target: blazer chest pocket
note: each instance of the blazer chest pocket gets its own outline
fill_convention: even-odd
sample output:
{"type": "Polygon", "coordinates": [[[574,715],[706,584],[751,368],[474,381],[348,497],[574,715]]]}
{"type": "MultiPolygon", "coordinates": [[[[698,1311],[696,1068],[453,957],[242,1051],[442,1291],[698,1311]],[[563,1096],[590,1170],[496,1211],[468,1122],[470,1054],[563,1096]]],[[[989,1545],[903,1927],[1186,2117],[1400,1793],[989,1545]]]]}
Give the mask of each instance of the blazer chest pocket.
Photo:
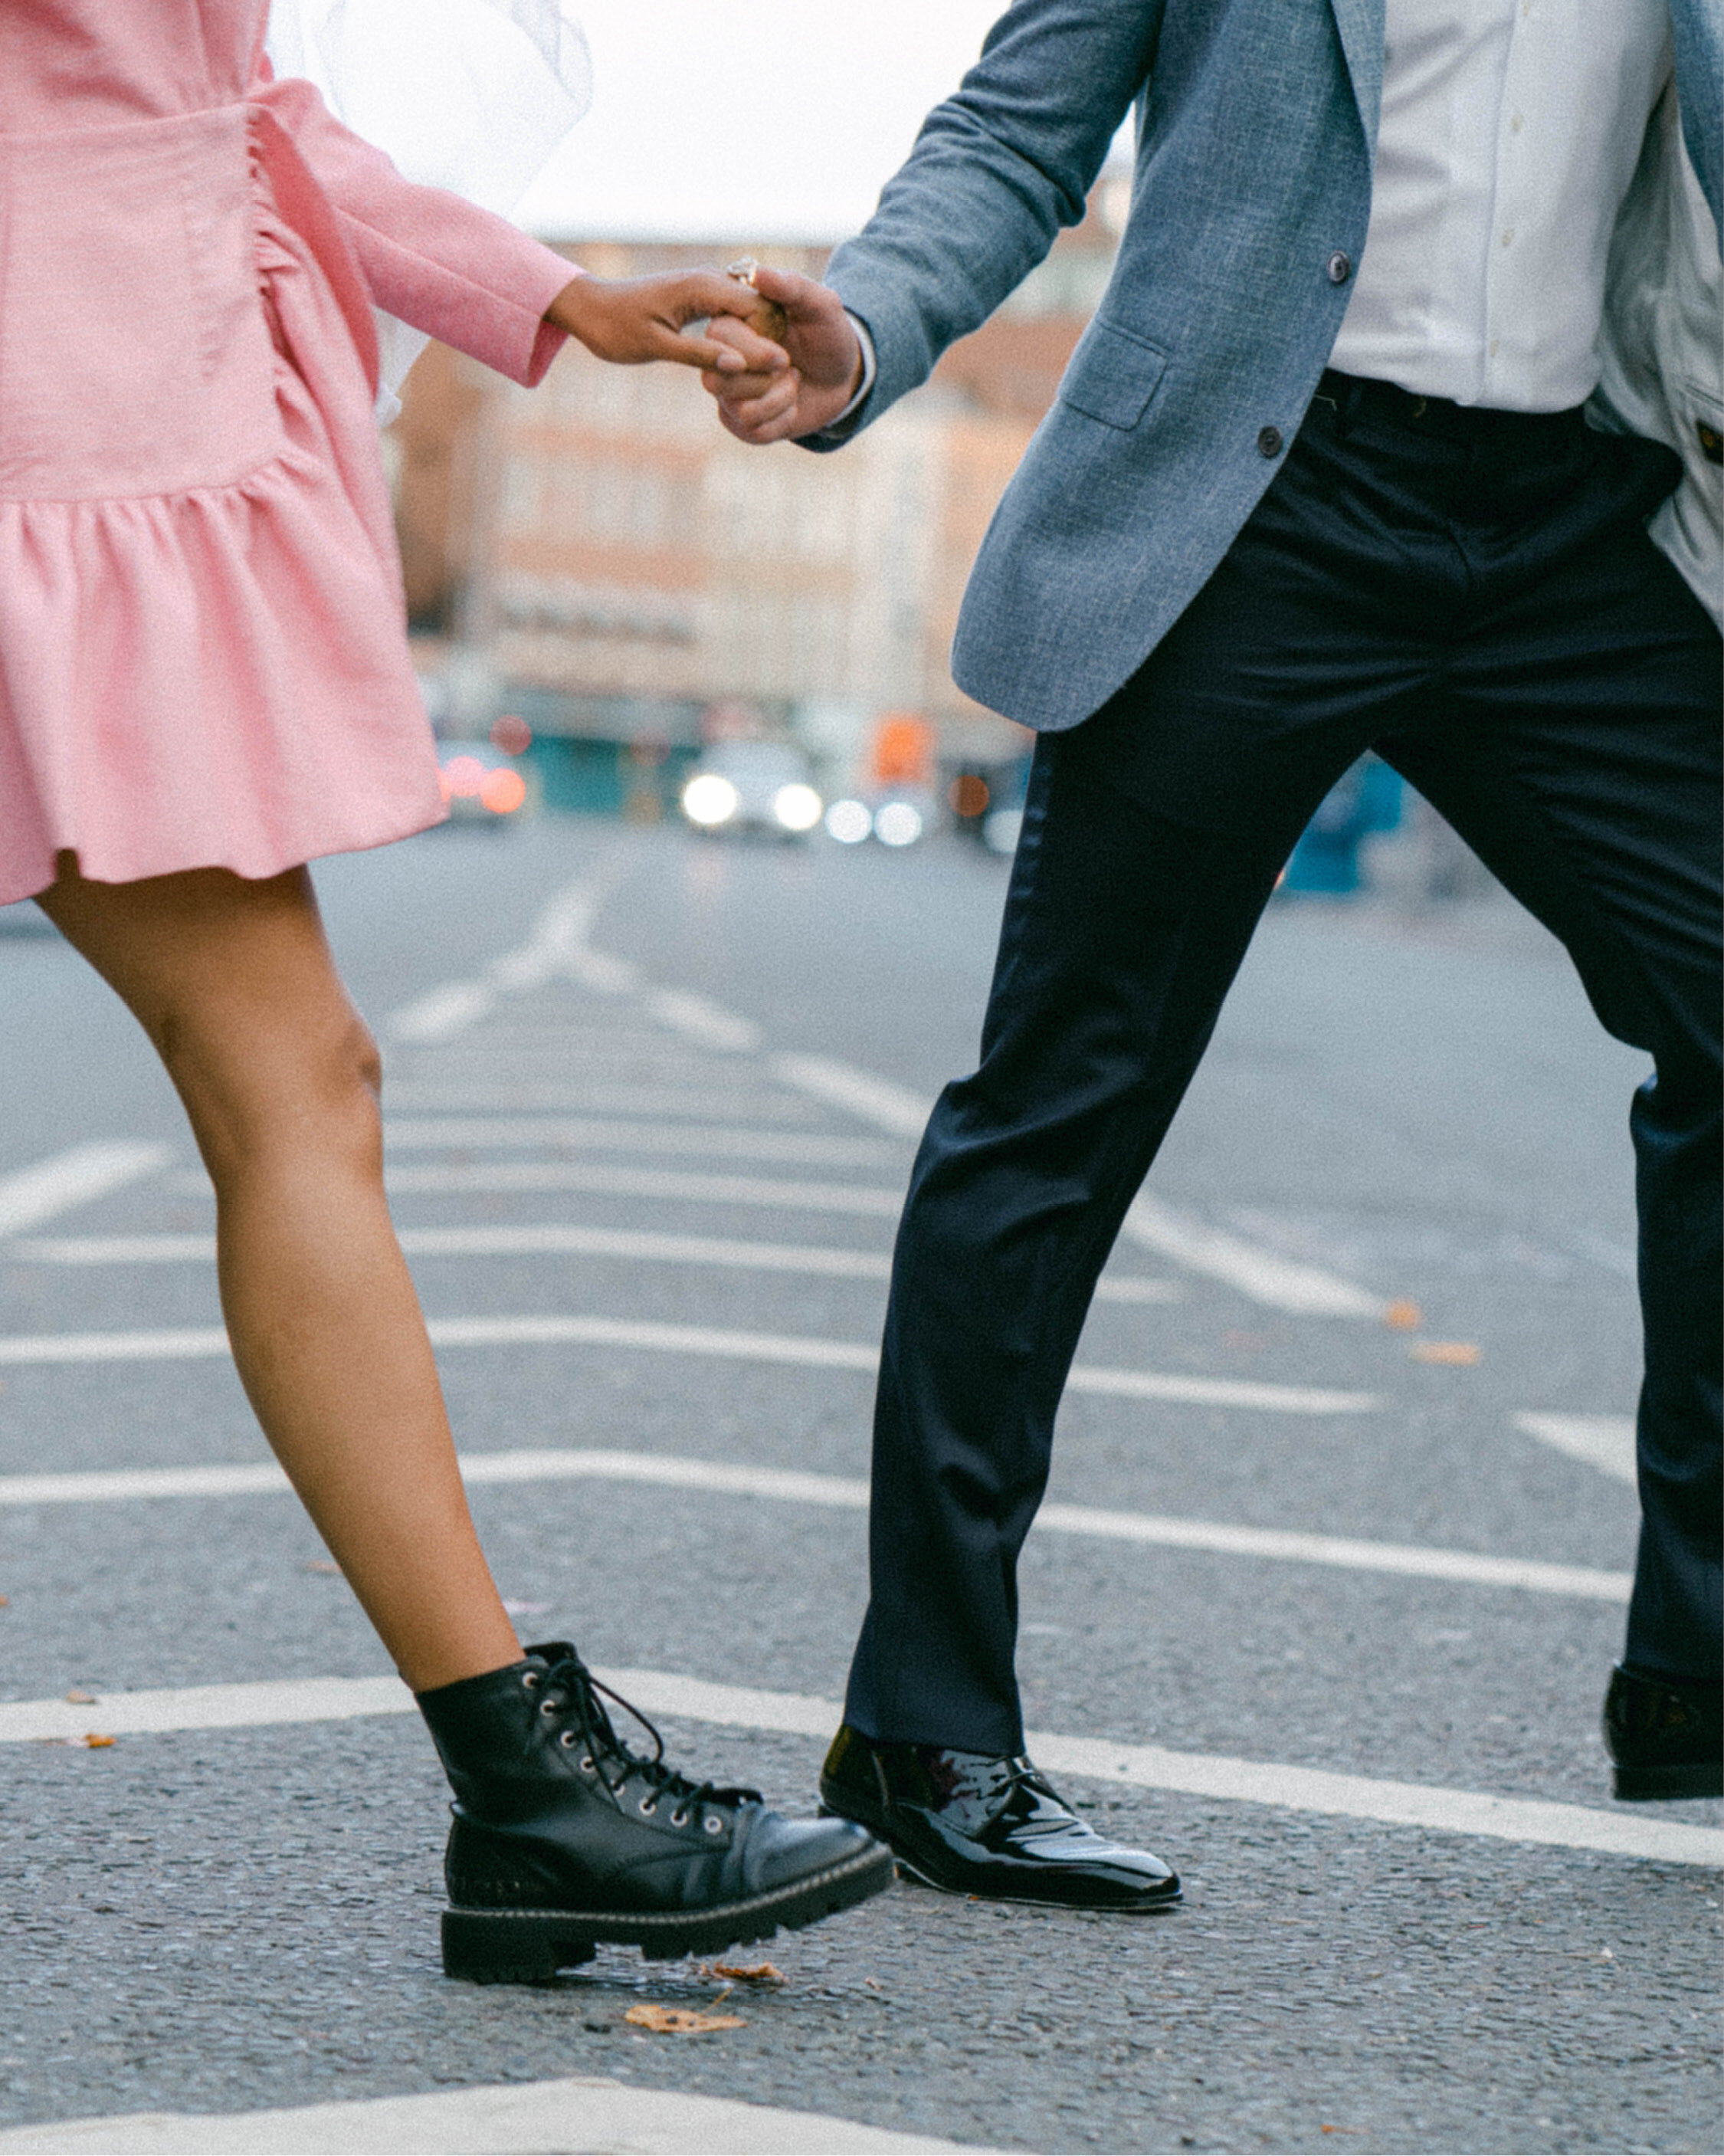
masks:
{"type": "Polygon", "coordinates": [[[1166,353],[1130,332],[1099,320],[1092,323],[1076,350],[1060,387],[1059,401],[1067,408],[1121,431],[1129,431],[1136,428],[1157,391],[1167,362],[1166,353]]]}

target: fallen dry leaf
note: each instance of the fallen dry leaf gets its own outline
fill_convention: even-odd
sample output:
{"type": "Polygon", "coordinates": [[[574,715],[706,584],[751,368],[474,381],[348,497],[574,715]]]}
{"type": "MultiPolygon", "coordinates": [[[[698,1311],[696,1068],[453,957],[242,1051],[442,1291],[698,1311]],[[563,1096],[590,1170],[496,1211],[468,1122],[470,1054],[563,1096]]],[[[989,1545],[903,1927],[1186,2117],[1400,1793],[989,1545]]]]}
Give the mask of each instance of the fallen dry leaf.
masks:
{"type": "Polygon", "coordinates": [[[110,1748],[115,1744],[115,1739],[110,1736],[90,1732],[85,1735],[81,1741],[88,1748],[110,1748]]]}
{"type": "Polygon", "coordinates": [[[96,1696],[80,1689],[75,1688],[68,1691],[64,1696],[66,1702],[82,1704],[95,1703],[96,1696]]]}
{"type": "Polygon", "coordinates": [[[744,2019],[732,2015],[716,2015],[681,2009],[669,2008],[643,2002],[628,2009],[623,2018],[627,2022],[657,2033],[683,2034],[706,2033],[747,2025],[744,2019]]]}
{"type": "Polygon", "coordinates": [[[1383,1322],[1393,1330],[1416,1330],[1422,1322],[1422,1312],[1419,1305],[1411,1300],[1403,1298],[1392,1301],[1383,1311],[1383,1322]]]}
{"type": "Polygon", "coordinates": [[[739,1964],[719,1960],[711,1965],[711,1972],[714,1976],[733,1982],[763,1985],[783,1985],[788,1981],[782,1971],[769,1960],[756,1964],[739,1964]]]}
{"type": "Polygon", "coordinates": [[[0,1594],[0,1608],[4,1608],[9,1606],[9,1598],[0,1594]]]}
{"type": "Polygon", "coordinates": [[[1424,1363],[1460,1367],[1474,1366],[1480,1360],[1481,1350],[1475,1343],[1464,1342],[1415,1342],[1409,1346],[1408,1352],[1412,1359],[1424,1363]]]}

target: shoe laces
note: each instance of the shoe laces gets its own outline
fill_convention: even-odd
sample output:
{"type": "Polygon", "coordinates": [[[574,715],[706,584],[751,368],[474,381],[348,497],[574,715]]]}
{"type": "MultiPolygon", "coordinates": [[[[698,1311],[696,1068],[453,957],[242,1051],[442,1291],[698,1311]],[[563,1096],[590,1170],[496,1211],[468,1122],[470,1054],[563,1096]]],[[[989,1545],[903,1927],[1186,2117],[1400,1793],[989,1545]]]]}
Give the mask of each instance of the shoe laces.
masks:
{"type": "Polygon", "coordinates": [[[542,1679],[544,1707],[565,1718],[565,1726],[580,1732],[599,1779],[614,1803],[630,1780],[644,1781],[649,1791],[645,1810],[668,1798],[673,1804],[672,1824],[704,1815],[703,1806],[731,1810],[745,1803],[761,1801],[761,1792],[750,1789],[720,1786],[707,1779],[696,1782],[668,1765],[661,1732],[644,1713],[613,1689],[597,1678],[574,1652],[565,1650],[552,1659],[542,1679]],[[640,1725],[653,1743],[649,1758],[634,1752],[617,1733],[603,1701],[608,1700],[640,1725]]]}

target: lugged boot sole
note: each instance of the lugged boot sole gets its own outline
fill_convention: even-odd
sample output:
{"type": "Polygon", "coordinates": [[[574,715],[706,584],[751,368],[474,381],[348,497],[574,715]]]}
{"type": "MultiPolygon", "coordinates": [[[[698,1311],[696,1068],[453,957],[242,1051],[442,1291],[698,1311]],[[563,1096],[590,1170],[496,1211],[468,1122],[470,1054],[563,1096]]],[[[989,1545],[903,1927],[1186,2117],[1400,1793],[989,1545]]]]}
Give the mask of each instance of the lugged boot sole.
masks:
{"type": "Polygon", "coordinates": [[[629,1914],[557,1909],[490,1909],[452,1907],[444,1912],[440,1926],[445,1976],[478,1984],[549,1982],[560,1970],[590,1963],[601,1943],[637,1946],[648,1959],[670,1959],[768,1940],[779,1931],[801,1928],[864,1902],[892,1884],[895,1867],[890,1851],[875,1847],[841,1865],[758,1896],[700,1911],[629,1914]]]}

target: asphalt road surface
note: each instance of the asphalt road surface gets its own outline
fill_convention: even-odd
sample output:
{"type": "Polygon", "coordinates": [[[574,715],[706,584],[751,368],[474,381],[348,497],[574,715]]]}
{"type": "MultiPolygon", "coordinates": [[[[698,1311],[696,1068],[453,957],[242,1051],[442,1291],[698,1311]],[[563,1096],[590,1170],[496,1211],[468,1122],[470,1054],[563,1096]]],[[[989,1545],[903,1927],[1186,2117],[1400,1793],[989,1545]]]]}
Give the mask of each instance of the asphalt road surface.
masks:
{"type": "MultiPolygon", "coordinates": [[[[1422,919],[1290,905],[1270,916],[1093,1314],[1063,1419],[1048,1514],[1026,1551],[1022,1663],[1036,1753],[1111,1832],[1149,1842],[1186,1876],[1183,1909],[1140,1922],[984,1905],[911,1887],[768,1950],[783,1984],[753,1984],[614,1951],[546,1989],[471,1989],[442,1979],[435,1942],[444,1798],[431,1750],[308,1522],[274,1482],[218,1335],[209,1193],[169,1091],[122,1011],[55,938],[0,935],[0,2126],[160,2111],[242,2112],[587,2076],[1005,2149],[1708,2150],[1720,2145],[1716,1941],[1724,1805],[1615,1806],[1595,1727],[1634,1546],[1627,1434],[1638,1359],[1627,1106],[1642,1060],[1603,1038],[1557,951],[1501,901],[1422,919]],[[740,2027],[660,2035],[624,2018],[640,2003],[707,2009],[719,1996],[740,2027]]],[[[1005,871],[957,841],[914,852],[731,846],[594,823],[549,822],[513,835],[446,832],[318,872],[342,963],[387,1051],[391,1177],[495,1568],[526,1637],[569,1635],[663,1721],[676,1759],[806,1810],[862,1604],[870,1374],[895,1209],[924,1104],[972,1057],[1005,871]]]]}

